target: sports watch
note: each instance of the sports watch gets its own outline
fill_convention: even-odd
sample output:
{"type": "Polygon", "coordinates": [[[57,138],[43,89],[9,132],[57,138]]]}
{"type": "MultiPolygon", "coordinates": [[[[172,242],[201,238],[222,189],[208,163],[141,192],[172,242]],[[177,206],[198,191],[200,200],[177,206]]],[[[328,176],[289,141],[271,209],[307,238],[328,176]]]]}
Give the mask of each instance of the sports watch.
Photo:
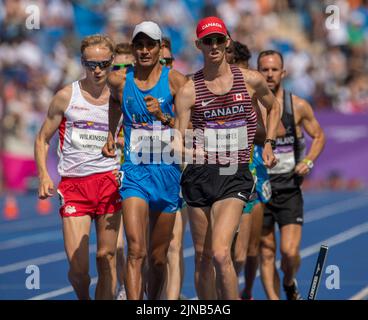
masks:
{"type": "Polygon", "coordinates": [[[270,143],[271,145],[272,150],[274,150],[276,147],[276,141],[272,139],[265,139],[264,144],[265,145],[266,143],[270,143]]]}
{"type": "Polygon", "coordinates": [[[306,158],[301,161],[306,164],[309,169],[312,169],[314,166],[314,164],[312,160],[306,158]]]}
{"type": "Polygon", "coordinates": [[[169,125],[172,119],[171,117],[167,115],[166,117],[165,115],[165,120],[163,121],[162,122],[163,125],[169,125]]]}

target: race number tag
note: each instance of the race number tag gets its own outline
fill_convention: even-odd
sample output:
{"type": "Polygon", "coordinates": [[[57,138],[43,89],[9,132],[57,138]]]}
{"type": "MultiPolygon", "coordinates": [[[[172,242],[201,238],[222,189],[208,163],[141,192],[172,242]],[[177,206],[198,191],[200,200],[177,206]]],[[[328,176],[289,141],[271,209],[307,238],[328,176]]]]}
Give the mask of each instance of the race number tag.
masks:
{"type": "Polygon", "coordinates": [[[77,121],[73,123],[72,134],[71,141],[72,139],[72,145],[78,150],[96,153],[101,153],[101,150],[107,140],[108,132],[108,124],[94,122],[92,121],[77,121]]]}
{"type": "Polygon", "coordinates": [[[275,150],[274,151],[275,157],[276,157],[278,161],[275,167],[268,169],[267,170],[269,174],[281,174],[290,172],[294,170],[295,164],[294,149],[293,145],[286,145],[284,146],[277,146],[275,150]]]}
{"type": "Polygon", "coordinates": [[[171,142],[171,129],[163,127],[150,124],[140,124],[135,126],[135,128],[132,128],[130,140],[130,151],[134,153],[142,152],[143,153],[162,153],[165,146],[171,142]]]}
{"type": "Polygon", "coordinates": [[[243,150],[247,149],[248,145],[248,139],[246,121],[242,119],[243,120],[239,120],[228,122],[221,121],[209,122],[207,123],[204,131],[205,141],[205,150],[208,152],[217,152],[236,151],[243,150]]]}

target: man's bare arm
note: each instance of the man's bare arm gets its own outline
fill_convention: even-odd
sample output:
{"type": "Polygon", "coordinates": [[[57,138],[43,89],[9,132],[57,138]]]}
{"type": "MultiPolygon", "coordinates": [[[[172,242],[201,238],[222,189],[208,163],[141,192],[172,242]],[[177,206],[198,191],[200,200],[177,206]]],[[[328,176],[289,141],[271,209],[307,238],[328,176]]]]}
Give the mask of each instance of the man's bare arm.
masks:
{"type": "Polygon", "coordinates": [[[39,178],[40,182],[39,187],[39,198],[44,199],[53,195],[54,189],[53,183],[48,173],[46,162],[47,162],[47,156],[49,148],[49,144],[52,137],[61,124],[64,114],[71,97],[71,86],[68,86],[57,93],[54,97],[51,103],[45,120],[39,132],[36,137],[34,148],[35,158],[38,170],[39,178]]]}
{"type": "Polygon", "coordinates": [[[315,117],[313,110],[309,103],[303,99],[297,97],[296,102],[297,108],[300,109],[296,112],[301,112],[302,117],[301,118],[301,122],[302,126],[310,137],[313,139],[312,143],[306,158],[310,160],[315,161],[321,153],[324,147],[325,143],[325,136],[323,131],[319,123],[315,117]]]}
{"type": "Polygon", "coordinates": [[[125,82],[125,76],[126,78],[125,70],[119,70],[109,74],[107,84],[110,90],[109,107],[108,115],[109,121],[109,129],[107,141],[102,150],[103,155],[107,157],[116,157],[115,150],[116,149],[115,142],[115,136],[119,121],[121,117],[122,113],[121,107],[122,101],[123,89],[125,82]]]}
{"type": "MultiPolygon", "coordinates": [[[[251,86],[261,104],[267,109],[267,114],[266,139],[270,139],[275,140],[276,138],[277,127],[278,127],[280,120],[280,105],[275,97],[269,89],[265,80],[259,72],[252,70],[246,69],[242,71],[245,82],[251,86]]],[[[271,168],[276,165],[277,161],[273,153],[270,143],[265,143],[262,156],[266,167],[271,168]]]]}
{"type": "Polygon", "coordinates": [[[268,87],[266,82],[263,76],[259,72],[252,70],[243,70],[242,73],[246,72],[245,79],[252,87],[255,91],[257,98],[266,109],[267,110],[267,114],[266,131],[267,129],[266,138],[275,140],[278,124],[279,126],[281,112],[281,108],[277,100],[268,87]]]}
{"type": "Polygon", "coordinates": [[[254,109],[257,115],[257,125],[256,132],[254,140],[254,143],[258,145],[263,145],[266,138],[266,130],[263,119],[262,113],[260,107],[257,102],[254,105],[254,109]]]}
{"type": "Polygon", "coordinates": [[[115,136],[117,127],[122,114],[121,106],[122,104],[123,86],[124,88],[126,73],[125,75],[125,70],[119,70],[114,72],[110,73],[109,78],[108,76],[107,84],[110,90],[109,107],[109,131],[113,137],[115,136]]]}
{"type": "Polygon", "coordinates": [[[189,80],[191,81],[186,82],[184,86],[178,91],[175,97],[175,126],[174,124],[175,131],[175,135],[173,143],[174,148],[179,152],[182,152],[184,144],[185,131],[188,127],[190,123],[191,114],[191,110],[195,103],[195,92],[193,80],[189,80]]]}

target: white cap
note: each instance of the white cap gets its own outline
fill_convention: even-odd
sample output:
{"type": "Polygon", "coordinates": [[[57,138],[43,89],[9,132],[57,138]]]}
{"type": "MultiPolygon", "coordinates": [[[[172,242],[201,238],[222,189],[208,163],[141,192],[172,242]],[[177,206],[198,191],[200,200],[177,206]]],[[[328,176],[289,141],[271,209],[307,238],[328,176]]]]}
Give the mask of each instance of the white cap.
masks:
{"type": "Polygon", "coordinates": [[[135,26],[132,37],[132,41],[134,39],[138,33],[143,33],[145,34],[154,40],[158,40],[161,41],[162,39],[162,34],[159,26],[155,23],[151,21],[143,21],[143,22],[135,26]]]}

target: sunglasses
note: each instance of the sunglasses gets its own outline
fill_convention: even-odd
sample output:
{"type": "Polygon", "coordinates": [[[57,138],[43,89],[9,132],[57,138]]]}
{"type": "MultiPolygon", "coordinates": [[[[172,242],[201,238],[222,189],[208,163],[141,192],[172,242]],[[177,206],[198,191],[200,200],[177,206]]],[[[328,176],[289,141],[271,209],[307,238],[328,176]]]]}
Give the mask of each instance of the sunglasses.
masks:
{"type": "Polygon", "coordinates": [[[88,69],[93,71],[98,67],[102,70],[107,68],[111,66],[112,62],[113,59],[100,61],[92,61],[86,60],[83,58],[82,57],[82,62],[83,66],[84,66],[88,69]]]}
{"type": "Polygon", "coordinates": [[[207,46],[215,44],[220,45],[224,44],[227,41],[227,37],[225,36],[219,36],[215,37],[206,37],[202,39],[200,39],[200,42],[207,46]]]}
{"type": "Polygon", "coordinates": [[[133,67],[134,65],[133,63],[129,63],[127,64],[114,64],[112,68],[113,72],[114,71],[126,68],[133,67]]]}
{"type": "Polygon", "coordinates": [[[138,41],[134,41],[133,44],[134,49],[138,50],[142,50],[144,47],[148,49],[149,50],[151,50],[156,47],[159,43],[159,41],[151,40],[136,40],[138,41]]]}

